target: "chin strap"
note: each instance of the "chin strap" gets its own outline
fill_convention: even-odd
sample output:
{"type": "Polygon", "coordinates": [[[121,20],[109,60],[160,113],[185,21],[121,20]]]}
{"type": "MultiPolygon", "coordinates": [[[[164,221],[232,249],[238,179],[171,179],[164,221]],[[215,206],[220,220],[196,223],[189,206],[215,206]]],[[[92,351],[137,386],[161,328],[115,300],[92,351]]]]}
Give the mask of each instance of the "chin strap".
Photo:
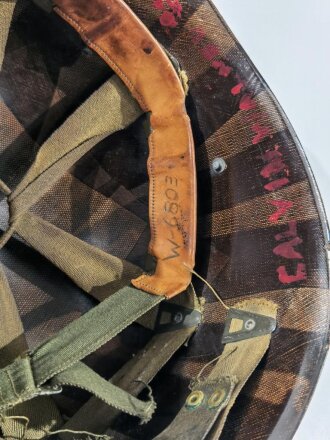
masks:
{"type": "Polygon", "coordinates": [[[130,287],[126,287],[102,302],[77,320],[72,322],[55,336],[30,353],[15,359],[11,364],[0,370],[0,413],[5,414],[7,410],[11,408],[39,397],[61,393],[63,386],[71,386],[83,389],[93,394],[106,403],[125,413],[138,417],[144,422],[148,421],[155,409],[155,404],[152,400],[148,402],[143,402],[112,384],[101,377],[80,361],[110,340],[138,318],[163,300],[160,296],[153,296],[130,287]]]}

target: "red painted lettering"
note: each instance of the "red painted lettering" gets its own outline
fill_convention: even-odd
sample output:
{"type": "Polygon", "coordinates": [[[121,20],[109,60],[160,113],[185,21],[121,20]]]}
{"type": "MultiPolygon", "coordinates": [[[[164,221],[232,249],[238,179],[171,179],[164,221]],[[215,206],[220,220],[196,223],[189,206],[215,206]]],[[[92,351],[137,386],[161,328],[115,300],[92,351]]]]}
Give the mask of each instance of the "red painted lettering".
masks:
{"type": "Polygon", "coordinates": [[[278,256],[280,256],[289,259],[303,259],[303,256],[298,252],[294,249],[294,247],[302,243],[303,241],[300,237],[296,237],[291,240],[280,244],[273,249],[273,253],[278,256]]]}
{"type": "Polygon", "coordinates": [[[277,207],[277,211],[269,217],[269,221],[273,223],[276,223],[288,210],[292,208],[294,204],[290,201],[280,200],[273,200],[269,202],[269,203],[276,207],[277,207]]]}
{"type": "Polygon", "coordinates": [[[298,263],[296,272],[293,276],[288,274],[285,266],[280,266],[277,270],[279,281],[284,284],[290,284],[295,282],[307,280],[306,267],[307,266],[303,263],[298,263]]]}

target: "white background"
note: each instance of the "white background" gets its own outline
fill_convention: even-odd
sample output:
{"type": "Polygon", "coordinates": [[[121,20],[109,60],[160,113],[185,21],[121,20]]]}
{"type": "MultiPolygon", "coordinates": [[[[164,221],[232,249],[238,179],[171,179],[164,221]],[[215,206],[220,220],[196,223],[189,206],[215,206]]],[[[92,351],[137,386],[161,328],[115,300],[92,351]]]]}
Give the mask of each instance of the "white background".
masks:
{"type": "MultiPolygon", "coordinates": [[[[278,99],[287,114],[301,141],[315,175],[324,202],[328,217],[330,219],[330,150],[329,146],[330,132],[330,0],[213,0],[222,15],[278,99]]],[[[330,357],[328,357],[313,398],[305,416],[293,440],[330,440],[330,357]]]]}

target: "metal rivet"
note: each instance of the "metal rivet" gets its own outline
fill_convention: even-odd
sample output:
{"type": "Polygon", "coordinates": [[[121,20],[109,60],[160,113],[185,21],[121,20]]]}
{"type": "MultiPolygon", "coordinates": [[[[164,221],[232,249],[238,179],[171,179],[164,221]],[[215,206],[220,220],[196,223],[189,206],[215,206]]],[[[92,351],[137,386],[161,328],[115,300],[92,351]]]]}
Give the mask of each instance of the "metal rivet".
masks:
{"type": "Polygon", "coordinates": [[[218,389],[220,390],[216,390],[211,396],[208,401],[208,407],[211,408],[215,408],[221,405],[224,401],[226,397],[226,391],[222,389],[218,389]]]}
{"type": "Polygon", "coordinates": [[[181,323],[183,320],[183,314],[180,312],[178,312],[174,315],[173,320],[176,324],[177,324],[181,323]]]}
{"type": "Polygon", "coordinates": [[[186,401],[185,406],[190,409],[194,409],[198,407],[203,403],[204,399],[204,394],[202,391],[198,390],[195,390],[197,391],[194,391],[187,397],[186,401]]]}
{"type": "Polygon", "coordinates": [[[215,158],[212,163],[212,171],[217,174],[221,174],[227,167],[227,165],[223,158],[215,158]]]}
{"type": "Polygon", "coordinates": [[[244,326],[246,330],[250,331],[254,329],[256,325],[256,323],[253,319],[249,319],[245,322],[245,326],[244,326]]]}

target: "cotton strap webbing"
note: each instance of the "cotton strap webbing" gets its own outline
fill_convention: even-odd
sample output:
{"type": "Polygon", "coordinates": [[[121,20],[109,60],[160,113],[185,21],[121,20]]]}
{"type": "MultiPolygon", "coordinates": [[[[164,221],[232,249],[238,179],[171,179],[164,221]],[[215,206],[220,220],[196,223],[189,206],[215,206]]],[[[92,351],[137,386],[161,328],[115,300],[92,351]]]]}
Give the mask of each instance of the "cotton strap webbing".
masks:
{"type": "MultiPolygon", "coordinates": [[[[41,426],[49,430],[58,428],[62,422],[61,416],[53,400],[49,397],[38,397],[25,408],[23,404],[6,412],[0,419],[0,427],[3,437],[7,439],[22,438],[24,434],[26,439],[37,439],[45,434],[40,430],[41,426]],[[29,427],[27,430],[23,419],[15,418],[20,412],[29,418],[29,427]]],[[[18,356],[27,350],[27,345],[21,320],[17,309],[16,304],[4,272],[0,265],[0,369],[11,363],[18,356]]],[[[11,22],[16,4],[15,0],[0,1],[0,70],[1,72],[11,22]]],[[[10,191],[6,184],[0,181],[0,189],[5,195],[9,195],[10,191]]]]}
{"type": "MultiPolygon", "coordinates": [[[[5,438],[22,438],[24,434],[27,439],[33,438],[34,439],[44,437],[44,429],[51,429],[59,427],[62,422],[61,416],[53,400],[49,397],[38,397],[27,405],[23,403],[14,408],[7,411],[0,411],[0,426],[2,433],[5,438]],[[29,418],[29,426],[26,430],[25,418],[29,418]],[[24,419],[20,418],[20,414],[24,415],[24,419]]],[[[0,265],[0,320],[1,324],[0,329],[0,367],[4,368],[16,358],[26,352],[28,348],[26,340],[24,335],[22,323],[17,309],[16,304],[4,272],[0,265]]]]}
{"type": "Polygon", "coordinates": [[[144,421],[149,420],[155,408],[154,402],[143,402],[100,377],[88,367],[80,362],[84,358],[102,346],[147,311],[162,301],[163,297],[154,296],[130,287],[126,287],[120,290],[59,332],[57,336],[49,340],[30,353],[20,357],[6,367],[0,370],[0,413],[12,407],[40,396],[59,393],[62,385],[70,385],[87,390],[108,404],[124,412],[139,417],[144,421]]]}
{"type": "MultiPolygon", "coordinates": [[[[243,387],[267,351],[271,338],[271,334],[264,335],[226,344],[222,353],[210,374],[205,378],[201,379],[197,378],[191,385],[191,392],[188,396],[185,404],[168,428],[158,435],[154,440],[188,440],[219,439],[229,413],[243,387]]],[[[233,308],[271,317],[276,318],[277,307],[274,303],[261,299],[252,299],[236,304],[233,308]]]]}
{"type": "MultiPolygon", "coordinates": [[[[192,335],[197,329],[198,323],[193,324],[184,328],[177,328],[173,325],[172,330],[162,333],[156,333],[147,345],[128,362],[110,379],[111,383],[125,390],[136,397],[143,389],[157,374],[175,353],[192,335]]],[[[78,430],[82,429],[88,431],[98,434],[103,434],[112,424],[121,413],[115,408],[106,405],[99,399],[93,397],[75,413],[64,425],[62,429],[78,430]],[[93,417],[88,416],[93,413],[93,417]]],[[[171,301],[180,302],[180,305],[188,309],[198,311],[202,317],[202,308],[195,294],[194,289],[191,287],[185,292],[171,301]]],[[[154,309],[142,317],[149,315],[149,321],[152,327],[153,318],[150,314],[154,309]]],[[[61,439],[70,440],[69,434],[61,434],[61,439]]]]}
{"type": "Polygon", "coordinates": [[[10,227],[0,239],[0,247],[4,245],[15,232],[69,276],[83,290],[101,300],[125,285],[133,278],[141,274],[141,270],[128,262],[108,254],[90,245],[34,215],[29,210],[78,159],[108,135],[125,127],[134,121],[141,114],[141,110],[119,78],[114,75],[85,101],[41,147],[29,171],[13,192],[3,183],[2,190],[7,195],[10,212],[10,227]],[[104,109],[109,109],[108,114],[104,118],[104,109]]]}
{"type": "Polygon", "coordinates": [[[100,301],[106,298],[120,288],[130,283],[130,279],[141,272],[141,269],[126,261],[105,252],[64,231],[30,212],[27,212],[21,215],[21,220],[16,226],[16,232],[28,243],[35,249],[70,277],[77,285],[100,301]]]}
{"type": "Polygon", "coordinates": [[[85,154],[98,143],[111,134],[126,127],[136,120],[142,113],[138,105],[125,86],[116,75],[107,81],[84,102],[50,137],[40,148],[33,164],[25,176],[12,193],[8,195],[8,200],[10,212],[10,230],[0,239],[0,247],[2,247],[14,232],[22,216],[26,212],[49,190],[61,176],[85,154]],[[105,109],[109,110],[105,116],[105,109]]]}

